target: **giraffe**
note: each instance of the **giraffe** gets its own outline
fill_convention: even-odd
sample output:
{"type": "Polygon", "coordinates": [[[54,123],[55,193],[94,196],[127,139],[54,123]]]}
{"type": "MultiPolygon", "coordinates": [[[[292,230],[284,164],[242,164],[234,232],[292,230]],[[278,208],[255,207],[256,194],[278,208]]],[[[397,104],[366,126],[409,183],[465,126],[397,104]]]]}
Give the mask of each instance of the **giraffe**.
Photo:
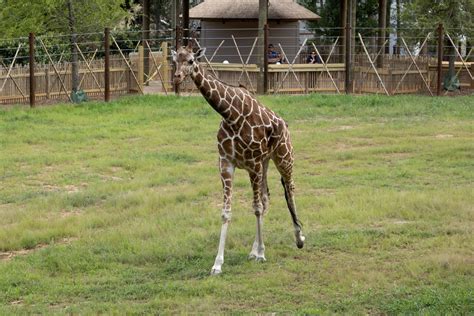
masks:
{"type": "Polygon", "coordinates": [[[269,204],[269,192],[267,182],[267,172],[270,158],[272,160],[280,174],[287,204],[293,224],[297,248],[303,248],[305,238],[302,233],[302,226],[297,216],[294,195],[294,184],[292,176],[292,172],[294,161],[293,149],[287,124],[284,120],[263,105],[246,89],[242,86],[237,87],[228,85],[206,73],[197,60],[203,56],[206,48],[201,48],[194,54],[191,45],[180,48],[176,51],[172,51],[173,60],[176,65],[176,71],[173,78],[175,84],[179,84],[189,75],[201,93],[214,110],[223,117],[217,134],[219,158],[219,167],[223,191],[222,223],[218,251],[214,264],[211,270],[211,275],[221,274],[224,260],[224,249],[228,228],[232,215],[231,209],[233,176],[236,168],[244,169],[248,172],[253,192],[253,210],[256,217],[256,236],[248,259],[259,261],[266,261],[262,231],[263,217],[267,212],[269,204]]]}

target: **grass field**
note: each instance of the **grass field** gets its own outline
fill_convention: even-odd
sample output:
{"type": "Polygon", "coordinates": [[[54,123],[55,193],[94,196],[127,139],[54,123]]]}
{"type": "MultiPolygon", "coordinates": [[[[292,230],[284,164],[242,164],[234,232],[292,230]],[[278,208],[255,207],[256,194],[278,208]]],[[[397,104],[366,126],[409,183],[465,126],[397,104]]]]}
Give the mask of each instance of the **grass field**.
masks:
{"type": "Polygon", "coordinates": [[[262,97],[263,102],[289,122],[296,153],[295,177],[298,211],[304,226],[306,244],[303,250],[295,248],[291,223],[275,167],[269,169],[271,204],[264,226],[267,263],[246,260],[255,236],[255,218],[251,209],[251,191],[247,174],[241,170],[236,172],[232,223],[229,230],[223,274],[217,277],[209,276],[218,245],[222,194],[217,165],[216,133],[220,118],[200,97],[181,98],[153,96],[126,97],[108,104],[63,105],[34,109],[10,108],[0,112],[0,314],[24,313],[181,313],[270,312],[312,314],[326,313],[373,314],[421,313],[434,314],[470,314],[474,312],[474,201],[473,190],[474,168],[474,96],[451,98],[311,95],[288,97],[262,97]]]}

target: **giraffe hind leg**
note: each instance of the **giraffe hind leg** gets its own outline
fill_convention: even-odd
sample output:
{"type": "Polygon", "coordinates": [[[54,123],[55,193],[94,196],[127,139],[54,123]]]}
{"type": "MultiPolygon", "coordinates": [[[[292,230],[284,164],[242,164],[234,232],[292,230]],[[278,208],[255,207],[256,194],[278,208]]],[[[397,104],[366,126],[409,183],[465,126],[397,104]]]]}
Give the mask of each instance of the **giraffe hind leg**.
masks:
{"type": "Polygon", "coordinates": [[[302,233],[302,224],[297,217],[293,191],[294,191],[293,185],[290,180],[289,183],[285,182],[282,176],[281,181],[284,189],[285,197],[287,204],[293,223],[295,231],[296,243],[297,247],[301,249],[304,245],[305,238],[302,233]]]}
{"type": "Polygon", "coordinates": [[[252,185],[254,198],[253,199],[253,206],[254,212],[256,216],[256,237],[249,258],[261,262],[266,261],[265,254],[265,248],[263,240],[263,221],[264,207],[262,189],[264,185],[262,184],[264,176],[262,169],[262,165],[257,165],[254,172],[249,172],[251,183],[252,185]]]}
{"type": "MultiPolygon", "coordinates": [[[[261,196],[263,209],[260,220],[263,226],[263,216],[267,213],[269,205],[269,190],[267,182],[267,172],[269,163],[269,159],[263,162],[263,175],[261,185],[261,196]]],[[[259,253],[259,244],[258,227],[257,229],[257,233],[250,253],[248,257],[250,259],[255,259],[258,261],[266,261],[263,253],[259,253]]]]}

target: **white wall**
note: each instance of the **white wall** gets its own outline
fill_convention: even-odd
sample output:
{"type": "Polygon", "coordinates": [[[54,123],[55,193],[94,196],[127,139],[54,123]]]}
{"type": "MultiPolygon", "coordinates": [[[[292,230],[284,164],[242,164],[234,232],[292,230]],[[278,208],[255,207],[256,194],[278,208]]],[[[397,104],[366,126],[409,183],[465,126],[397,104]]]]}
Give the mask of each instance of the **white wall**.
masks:
{"type": "MultiPolygon", "coordinates": [[[[226,40],[212,61],[219,62],[226,60],[232,63],[241,63],[240,59],[231,36],[234,36],[243,59],[245,62],[257,35],[258,21],[201,21],[201,46],[207,48],[206,55],[210,58],[222,40],[226,40]]],[[[291,61],[299,49],[299,37],[298,21],[278,23],[270,20],[269,42],[278,48],[278,43],[281,44],[289,60],[291,61]]],[[[249,62],[250,63],[256,63],[256,47],[249,62]]]]}

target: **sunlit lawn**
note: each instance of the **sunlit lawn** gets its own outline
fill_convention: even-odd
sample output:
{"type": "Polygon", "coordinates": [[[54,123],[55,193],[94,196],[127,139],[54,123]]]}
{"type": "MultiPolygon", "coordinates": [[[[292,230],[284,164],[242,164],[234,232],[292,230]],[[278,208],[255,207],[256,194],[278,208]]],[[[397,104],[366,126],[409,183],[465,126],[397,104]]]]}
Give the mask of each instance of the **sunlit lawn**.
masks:
{"type": "Polygon", "coordinates": [[[293,241],[292,226],[276,171],[272,166],[269,172],[271,204],[264,226],[267,262],[260,264],[246,259],[255,236],[255,219],[251,209],[251,192],[247,174],[240,170],[236,173],[232,223],[229,230],[223,274],[217,278],[209,276],[217,248],[220,226],[221,186],[217,166],[216,132],[221,118],[199,97],[182,98],[151,96],[126,97],[108,104],[62,105],[35,109],[15,108],[0,110],[0,314],[21,313],[177,313],[270,312],[313,314],[328,312],[357,314],[410,313],[468,314],[474,312],[474,212],[473,208],[474,150],[473,130],[474,96],[452,98],[311,95],[288,97],[262,97],[262,101],[289,122],[296,153],[295,179],[297,188],[297,204],[307,240],[304,250],[297,249],[293,241]]]}

